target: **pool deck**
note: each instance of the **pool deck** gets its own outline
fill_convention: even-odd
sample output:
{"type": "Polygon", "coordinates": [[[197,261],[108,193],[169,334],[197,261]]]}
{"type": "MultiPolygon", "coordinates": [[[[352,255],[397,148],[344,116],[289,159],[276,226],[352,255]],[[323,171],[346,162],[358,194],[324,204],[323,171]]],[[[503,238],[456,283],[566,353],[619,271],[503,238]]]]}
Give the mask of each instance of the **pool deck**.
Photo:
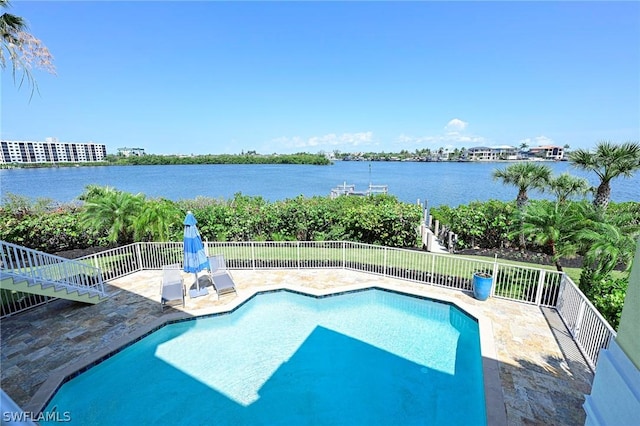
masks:
{"type": "MultiPolygon", "coordinates": [[[[239,305],[257,292],[284,288],[316,295],[374,287],[389,289],[451,302],[478,318],[480,326],[489,425],[573,425],[584,424],[585,416],[582,406],[585,394],[590,394],[592,373],[568,336],[568,332],[553,310],[494,298],[480,303],[468,293],[370,274],[339,269],[300,270],[232,270],[239,294],[224,295],[219,299],[210,287],[208,296],[192,299],[187,294],[185,307],[178,305],[161,311],[159,300],[161,271],[143,271],[112,281],[108,285],[109,299],[97,305],[88,305],[61,300],[2,320],[0,348],[1,388],[26,411],[39,411],[67,374],[89,365],[130,341],[170,320],[227,311],[239,305]]],[[[182,273],[186,283],[193,283],[194,275],[182,273]]],[[[465,398],[461,395],[461,410],[465,398]]]]}

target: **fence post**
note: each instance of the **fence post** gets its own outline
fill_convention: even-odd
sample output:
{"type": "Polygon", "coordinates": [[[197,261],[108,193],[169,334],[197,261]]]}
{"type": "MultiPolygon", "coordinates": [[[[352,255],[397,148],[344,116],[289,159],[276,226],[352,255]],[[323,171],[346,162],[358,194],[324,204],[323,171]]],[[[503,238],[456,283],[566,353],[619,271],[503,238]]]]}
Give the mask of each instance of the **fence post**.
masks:
{"type": "Polygon", "coordinates": [[[495,295],[495,291],[497,286],[499,267],[498,260],[498,256],[499,255],[495,254],[494,261],[494,265],[492,274],[493,278],[493,284],[491,287],[490,296],[492,297],[495,295]]]}
{"type": "Polygon", "coordinates": [[[92,265],[97,268],[100,269],[98,261],[98,257],[97,254],[92,254],[90,258],[91,260],[92,265]]]}
{"type": "Polygon", "coordinates": [[[384,252],[383,271],[383,276],[386,276],[387,274],[387,263],[388,257],[387,259],[388,252],[388,248],[386,247],[384,247],[384,252]]]}
{"type": "Polygon", "coordinates": [[[252,266],[252,270],[255,270],[256,268],[255,249],[255,242],[252,241],[251,244],[251,252],[252,266]]]}
{"type": "Polygon", "coordinates": [[[540,269],[540,273],[535,297],[535,302],[536,306],[540,306],[541,304],[542,296],[545,280],[546,275],[546,271],[542,269],[540,269]]]}
{"type": "Polygon", "coordinates": [[[143,269],[142,261],[142,257],[141,253],[140,246],[142,243],[138,242],[135,244],[136,255],[138,267],[137,271],[139,271],[143,269]]]}
{"type": "Polygon", "coordinates": [[[574,327],[573,333],[572,333],[575,340],[579,338],[581,326],[583,321],[586,304],[584,300],[581,300],[579,310],[574,327]]]}
{"type": "Polygon", "coordinates": [[[300,267],[301,260],[300,257],[300,241],[297,241],[297,253],[296,251],[297,257],[297,268],[299,271],[300,267]]]}
{"type": "Polygon", "coordinates": [[[345,269],[346,267],[346,246],[345,248],[346,242],[344,241],[342,241],[342,268],[345,269]]]}
{"type": "Polygon", "coordinates": [[[560,286],[556,296],[554,307],[558,312],[561,312],[564,305],[564,295],[567,284],[566,279],[567,281],[567,276],[565,272],[563,272],[561,276],[561,278],[559,286],[560,286]]]}

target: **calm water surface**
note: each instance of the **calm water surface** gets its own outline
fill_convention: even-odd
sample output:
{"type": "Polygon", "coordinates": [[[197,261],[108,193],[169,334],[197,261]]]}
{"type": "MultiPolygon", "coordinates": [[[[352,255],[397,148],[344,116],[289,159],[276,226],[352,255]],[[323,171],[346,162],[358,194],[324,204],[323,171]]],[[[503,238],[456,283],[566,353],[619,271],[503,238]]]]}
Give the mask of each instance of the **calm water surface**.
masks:
{"type": "MultiPolygon", "coordinates": [[[[426,163],[404,162],[338,162],[330,166],[276,165],[196,165],[174,166],[112,166],[0,170],[1,194],[12,193],[35,198],[47,198],[61,202],[69,202],[77,198],[88,184],[108,185],[124,191],[135,193],[141,192],[151,197],[162,197],[177,201],[202,196],[216,198],[229,198],[239,192],[273,201],[299,196],[327,196],[332,188],[344,183],[355,184],[357,190],[365,190],[370,183],[389,186],[389,192],[405,202],[427,201],[431,207],[444,204],[455,206],[477,200],[483,201],[491,199],[506,200],[516,199],[516,188],[504,186],[490,177],[495,168],[505,168],[509,163],[426,163]]],[[[617,179],[612,182],[612,200],[617,201],[640,201],[640,172],[630,179],[617,179]]],[[[565,171],[587,178],[594,186],[598,182],[596,176],[573,168],[568,162],[548,163],[556,175],[565,171]]],[[[533,193],[536,198],[542,195],[533,193]]]]}

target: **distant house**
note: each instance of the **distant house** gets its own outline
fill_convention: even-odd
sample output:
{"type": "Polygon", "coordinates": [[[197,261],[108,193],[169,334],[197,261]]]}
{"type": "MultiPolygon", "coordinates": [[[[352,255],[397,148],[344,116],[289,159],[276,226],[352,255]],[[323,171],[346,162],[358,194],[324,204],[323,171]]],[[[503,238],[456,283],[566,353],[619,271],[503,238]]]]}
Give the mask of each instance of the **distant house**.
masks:
{"type": "Polygon", "coordinates": [[[129,148],[125,147],[123,148],[118,148],[117,151],[118,151],[118,155],[126,157],[135,156],[144,156],[146,151],[142,148],[129,148]]]}
{"type": "Polygon", "coordinates": [[[472,161],[487,161],[510,160],[514,160],[518,159],[518,150],[516,147],[505,145],[500,146],[488,147],[480,146],[467,149],[465,159],[472,161]]]}
{"type": "Polygon", "coordinates": [[[548,160],[554,160],[558,161],[564,159],[564,148],[559,146],[553,146],[550,145],[546,146],[530,147],[528,153],[530,157],[538,158],[548,160]]]}
{"type": "Polygon", "coordinates": [[[45,142],[37,141],[12,141],[4,140],[0,141],[0,163],[48,163],[71,162],[90,162],[103,161],[106,156],[106,145],[93,143],[82,143],[60,142],[55,138],[47,138],[45,142]]]}

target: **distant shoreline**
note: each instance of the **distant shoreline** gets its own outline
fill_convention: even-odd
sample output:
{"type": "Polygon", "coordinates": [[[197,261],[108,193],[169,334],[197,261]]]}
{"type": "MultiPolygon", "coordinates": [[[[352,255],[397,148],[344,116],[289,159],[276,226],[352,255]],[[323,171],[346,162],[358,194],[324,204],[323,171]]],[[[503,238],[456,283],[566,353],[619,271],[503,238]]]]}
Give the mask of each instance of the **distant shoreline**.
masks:
{"type": "MultiPolygon", "coordinates": [[[[25,169],[89,167],[114,166],[143,166],[200,165],[280,165],[284,164],[295,165],[317,165],[321,166],[330,165],[336,162],[394,162],[401,163],[405,162],[414,163],[422,162],[429,163],[457,163],[490,164],[517,163],[523,162],[550,163],[566,162],[569,160],[533,159],[507,160],[432,160],[410,159],[379,159],[327,159],[327,161],[318,161],[296,162],[284,160],[274,161],[263,160],[259,161],[237,161],[233,162],[225,161],[198,162],[182,161],[176,162],[168,161],[164,162],[138,161],[134,160],[113,162],[108,161],[51,163],[6,163],[0,164],[0,169],[25,169]]],[[[192,158],[190,157],[177,157],[180,158],[192,158]]]]}
{"type": "Polygon", "coordinates": [[[215,155],[184,156],[180,155],[149,155],[122,157],[109,154],[104,161],[66,162],[40,162],[6,163],[0,164],[0,168],[4,169],[17,168],[43,168],[76,167],[117,166],[162,165],[197,165],[252,164],[282,164],[305,165],[329,165],[333,162],[321,154],[314,154],[298,153],[300,154],[264,155],[252,154],[230,155],[225,154],[215,155]]]}

